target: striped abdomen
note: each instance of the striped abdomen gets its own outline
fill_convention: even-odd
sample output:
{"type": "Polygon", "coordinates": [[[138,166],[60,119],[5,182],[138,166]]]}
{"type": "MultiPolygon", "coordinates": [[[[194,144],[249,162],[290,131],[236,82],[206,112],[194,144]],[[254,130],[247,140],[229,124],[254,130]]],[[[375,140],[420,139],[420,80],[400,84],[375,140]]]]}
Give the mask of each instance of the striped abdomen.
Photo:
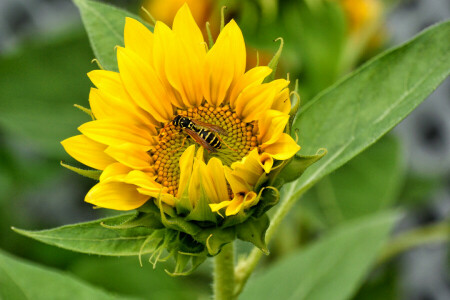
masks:
{"type": "Polygon", "coordinates": [[[209,130],[201,128],[202,129],[200,129],[196,127],[193,130],[204,140],[212,147],[216,149],[221,149],[221,143],[218,137],[214,133],[209,130]]]}

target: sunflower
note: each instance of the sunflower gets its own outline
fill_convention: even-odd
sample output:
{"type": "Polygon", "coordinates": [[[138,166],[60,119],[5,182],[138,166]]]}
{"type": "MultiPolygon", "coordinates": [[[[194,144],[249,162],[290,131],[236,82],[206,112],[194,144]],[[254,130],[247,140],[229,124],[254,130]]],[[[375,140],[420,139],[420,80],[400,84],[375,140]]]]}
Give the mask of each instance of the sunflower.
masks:
{"type": "Polygon", "coordinates": [[[90,107],[94,118],[78,128],[81,134],[64,140],[62,144],[67,153],[83,164],[101,171],[99,182],[86,194],[85,201],[99,207],[118,210],[135,210],[150,200],[166,208],[176,208],[182,201],[192,210],[199,204],[199,199],[206,198],[210,211],[221,216],[233,216],[256,205],[260,198],[256,189],[261,178],[272,171],[280,162],[290,159],[300,148],[285,130],[291,109],[289,81],[282,79],[264,82],[272,70],[266,66],[258,66],[246,71],[246,50],[242,33],[235,21],[231,20],[221,31],[214,45],[210,50],[186,3],[179,10],[174,19],[172,29],[161,22],[156,23],[153,33],[135,19],[127,18],[124,31],[125,47],[117,47],[118,72],[103,70],[93,70],[87,74],[94,85],[89,94],[90,107]],[[174,121],[180,118],[192,124],[191,130],[174,121]]]}

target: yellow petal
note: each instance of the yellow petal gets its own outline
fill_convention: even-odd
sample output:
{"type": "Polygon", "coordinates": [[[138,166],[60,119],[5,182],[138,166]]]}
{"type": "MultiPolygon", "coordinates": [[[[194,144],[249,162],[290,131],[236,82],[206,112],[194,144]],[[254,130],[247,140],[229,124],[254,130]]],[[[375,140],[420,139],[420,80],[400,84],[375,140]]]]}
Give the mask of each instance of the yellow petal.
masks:
{"type": "Polygon", "coordinates": [[[245,195],[244,202],[244,208],[248,208],[253,206],[257,204],[259,201],[259,200],[256,193],[252,191],[245,195]]]}
{"type": "Polygon", "coordinates": [[[266,173],[269,173],[272,169],[274,161],[272,157],[268,154],[267,153],[263,153],[259,155],[259,162],[262,167],[266,173]]]}
{"type": "Polygon", "coordinates": [[[181,197],[181,196],[184,192],[187,185],[189,183],[192,172],[193,161],[195,152],[195,145],[191,145],[184,151],[179,160],[180,172],[180,176],[178,190],[177,197],[181,197]]]}
{"type": "Polygon", "coordinates": [[[166,51],[166,55],[165,68],[167,79],[171,86],[178,92],[182,99],[183,103],[186,107],[199,106],[203,100],[203,95],[201,86],[202,74],[203,69],[198,67],[203,65],[203,58],[196,53],[194,48],[179,36],[177,35],[171,39],[171,44],[168,40],[166,51]]]}
{"type": "Polygon", "coordinates": [[[150,168],[151,158],[147,151],[149,151],[151,147],[136,146],[136,144],[124,143],[122,144],[109,146],[105,151],[105,153],[124,165],[134,169],[141,170],[150,168]]]}
{"type": "Polygon", "coordinates": [[[240,93],[245,89],[253,86],[260,85],[263,81],[272,71],[272,69],[266,66],[260,66],[251,69],[241,76],[237,81],[230,94],[230,106],[235,108],[235,102],[240,93]]]}
{"type": "Polygon", "coordinates": [[[300,146],[292,139],[293,138],[284,132],[277,141],[272,144],[268,145],[263,145],[262,147],[263,151],[271,155],[274,159],[281,160],[286,160],[290,158],[294,155],[300,150],[300,146]]]}
{"type": "Polygon", "coordinates": [[[97,120],[85,123],[78,128],[78,130],[91,139],[106,145],[119,145],[123,143],[130,143],[143,146],[148,146],[152,145],[154,137],[146,130],[142,129],[135,125],[124,123],[117,120],[104,119],[102,120],[97,120]]]}
{"type": "Polygon", "coordinates": [[[175,205],[175,199],[173,195],[168,193],[167,194],[167,190],[163,188],[162,191],[160,190],[157,191],[153,189],[151,190],[139,187],[138,189],[139,193],[150,196],[156,199],[156,200],[161,199],[162,202],[172,207],[176,206],[175,205]]]}
{"type": "Polygon", "coordinates": [[[145,61],[150,65],[152,65],[153,34],[148,28],[138,21],[132,18],[126,17],[125,27],[124,32],[124,37],[125,47],[131,50],[137,54],[141,59],[145,61]]]}
{"type": "Polygon", "coordinates": [[[169,50],[174,48],[173,44],[174,38],[173,33],[170,28],[161,22],[156,22],[154,30],[154,42],[153,49],[154,69],[164,86],[167,96],[167,100],[177,107],[184,108],[187,106],[183,101],[180,94],[172,87],[167,78],[166,65],[166,61],[170,61],[178,58],[176,57],[169,56],[169,50]]]}
{"type": "Polygon", "coordinates": [[[173,110],[171,102],[167,100],[167,94],[163,84],[149,64],[145,62],[133,52],[124,48],[118,47],[117,52],[117,57],[120,74],[123,83],[127,91],[136,103],[143,109],[152,115],[156,120],[164,123],[170,120],[173,114],[173,110]]]}
{"type": "Polygon", "coordinates": [[[224,201],[229,200],[227,184],[224,172],[224,167],[219,159],[214,157],[209,160],[207,165],[203,163],[201,166],[202,185],[210,202],[214,203],[218,203],[224,201]]]}
{"type": "Polygon", "coordinates": [[[267,110],[271,107],[276,91],[270,87],[268,83],[256,86],[250,87],[242,92],[238,97],[235,102],[236,110],[237,115],[242,118],[243,122],[250,122],[257,119],[259,115],[267,110]]]}
{"type": "Polygon", "coordinates": [[[116,163],[111,164],[104,169],[100,177],[100,182],[111,181],[111,180],[116,181],[120,181],[124,178],[126,177],[126,176],[132,169],[118,162],[116,163]]]}
{"type": "Polygon", "coordinates": [[[129,172],[125,178],[124,177],[123,182],[135,185],[139,187],[147,190],[151,190],[155,192],[159,192],[162,191],[163,187],[158,183],[154,181],[155,177],[153,174],[145,173],[141,171],[137,170],[132,170],[134,171],[129,172]]]}
{"type": "Polygon", "coordinates": [[[109,165],[116,161],[104,152],[107,146],[90,139],[83,135],[78,135],[67,139],[61,142],[62,145],[67,153],[77,160],[84,164],[88,166],[99,170],[103,170],[109,165]]]}
{"type": "Polygon", "coordinates": [[[238,213],[243,209],[244,200],[244,196],[242,195],[238,195],[234,197],[234,198],[228,206],[225,212],[226,216],[236,215],[238,213]]]}
{"type": "Polygon", "coordinates": [[[223,208],[228,206],[231,202],[232,201],[223,201],[219,203],[215,203],[209,204],[209,205],[212,211],[213,212],[217,212],[223,208]]]}
{"type": "Polygon", "coordinates": [[[192,206],[195,207],[198,199],[202,196],[201,193],[201,180],[200,165],[202,162],[197,159],[194,159],[194,163],[193,165],[192,172],[189,183],[188,195],[192,206]]]}
{"type": "Polygon", "coordinates": [[[257,136],[259,144],[270,144],[277,140],[283,132],[289,119],[289,115],[281,112],[277,110],[268,110],[261,114],[258,120],[258,124],[259,132],[257,136]]]}
{"type": "Polygon", "coordinates": [[[235,195],[239,193],[244,193],[251,190],[251,186],[249,186],[249,184],[245,182],[245,180],[235,174],[230,168],[226,167],[225,167],[224,171],[226,179],[235,195]]]}
{"type": "Polygon", "coordinates": [[[244,73],[245,69],[246,59],[245,45],[242,33],[233,19],[224,28],[217,39],[216,43],[206,55],[204,68],[203,91],[205,99],[211,104],[217,106],[222,103],[229,90],[244,73]]]}
{"type": "Polygon", "coordinates": [[[255,192],[251,191],[243,195],[239,195],[235,196],[235,197],[228,206],[225,212],[226,216],[236,215],[238,213],[243,209],[248,208],[257,204],[258,200],[257,194],[255,192]]]}
{"type": "Polygon", "coordinates": [[[204,164],[203,153],[203,147],[199,147],[195,156],[194,161],[192,168],[192,172],[189,183],[189,187],[188,192],[189,198],[193,207],[195,207],[196,203],[197,200],[202,196],[201,192],[202,178],[202,174],[201,169],[204,164]]]}
{"type": "Polygon", "coordinates": [[[201,31],[197,25],[195,21],[187,4],[185,3],[178,11],[174,19],[172,28],[177,37],[183,41],[189,49],[192,49],[193,54],[199,59],[203,59],[206,53],[204,38],[201,31]]]}
{"type": "Polygon", "coordinates": [[[288,88],[284,88],[278,95],[276,95],[272,105],[271,109],[276,110],[277,110],[286,114],[289,114],[291,109],[290,93],[288,88]]]}
{"type": "Polygon", "coordinates": [[[245,122],[249,122],[258,118],[259,115],[267,110],[272,107],[275,96],[290,83],[283,79],[279,79],[268,83],[247,88],[240,94],[236,100],[235,104],[236,108],[236,112],[245,122]]]}
{"type": "Polygon", "coordinates": [[[140,194],[137,190],[136,186],[120,182],[109,181],[107,182],[101,182],[95,185],[87,194],[85,198],[85,201],[100,207],[118,210],[130,210],[135,209],[143,205],[150,197],[146,195],[140,194]]]}
{"type": "Polygon", "coordinates": [[[240,178],[245,182],[246,182],[248,186],[254,186],[257,182],[260,177],[263,173],[263,170],[259,158],[258,150],[255,148],[245,157],[240,161],[236,162],[232,164],[233,173],[236,177],[240,178]]]}
{"type": "Polygon", "coordinates": [[[148,124],[157,125],[158,123],[152,116],[137,105],[131,98],[126,91],[124,87],[119,73],[101,70],[95,70],[88,73],[90,79],[98,89],[97,95],[102,99],[94,98],[94,102],[97,100],[97,103],[93,103],[91,99],[90,100],[91,107],[97,119],[104,118],[108,116],[120,116],[122,112],[126,116],[133,119],[137,122],[144,124],[148,124]],[[98,111],[100,111],[101,116],[97,116],[98,111]]]}

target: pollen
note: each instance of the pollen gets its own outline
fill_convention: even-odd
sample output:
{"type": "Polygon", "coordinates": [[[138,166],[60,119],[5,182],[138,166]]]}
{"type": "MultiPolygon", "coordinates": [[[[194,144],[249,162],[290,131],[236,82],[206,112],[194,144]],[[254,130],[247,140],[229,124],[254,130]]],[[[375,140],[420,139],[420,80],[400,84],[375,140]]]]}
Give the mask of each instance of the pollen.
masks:
{"type": "MultiPolygon", "coordinates": [[[[204,128],[208,130],[207,124],[218,126],[225,130],[227,134],[219,134],[213,130],[209,130],[220,142],[220,148],[214,147],[216,151],[204,151],[205,161],[206,162],[213,157],[219,158],[224,165],[230,166],[233,162],[241,160],[245,156],[254,148],[258,146],[256,134],[258,133],[257,124],[253,122],[249,123],[243,122],[235,112],[227,105],[214,107],[206,103],[202,106],[177,111],[176,115],[186,117],[194,121],[199,121],[206,124],[204,128]]],[[[180,172],[179,160],[182,154],[190,145],[194,144],[198,147],[203,147],[198,143],[181,128],[176,126],[170,121],[159,130],[159,141],[157,146],[148,152],[154,162],[156,181],[166,187],[171,194],[176,195],[178,191],[180,172]]]]}

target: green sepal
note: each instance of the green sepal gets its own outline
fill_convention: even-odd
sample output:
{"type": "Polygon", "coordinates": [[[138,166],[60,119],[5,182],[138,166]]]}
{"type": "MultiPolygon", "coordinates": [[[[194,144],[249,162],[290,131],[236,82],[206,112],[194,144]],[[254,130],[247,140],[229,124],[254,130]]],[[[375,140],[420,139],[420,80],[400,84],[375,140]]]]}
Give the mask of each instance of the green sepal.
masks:
{"type": "Polygon", "coordinates": [[[291,98],[291,109],[289,114],[289,118],[288,125],[286,128],[288,134],[290,134],[291,129],[294,121],[296,117],[300,106],[300,102],[301,102],[299,93],[298,89],[299,83],[298,84],[298,79],[296,79],[295,84],[294,90],[291,93],[292,97],[291,98]]]}
{"type": "Polygon", "coordinates": [[[178,244],[175,248],[177,252],[189,253],[190,255],[198,254],[205,251],[205,244],[198,241],[194,239],[191,235],[183,233],[180,232],[177,240],[178,244]]]}
{"type": "Polygon", "coordinates": [[[227,228],[244,222],[248,219],[250,215],[243,210],[242,210],[235,215],[229,216],[228,215],[225,219],[222,225],[222,228],[227,228]]]}
{"type": "Polygon", "coordinates": [[[135,211],[133,215],[127,215],[123,217],[125,218],[115,219],[117,218],[111,219],[107,219],[106,223],[105,221],[104,221],[100,223],[101,226],[105,228],[114,229],[128,229],[126,228],[122,228],[121,226],[136,219],[139,213],[138,211],[135,211]]]}
{"type": "Polygon", "coordinates": [[[74,107],[78,109],[86,114],[91,117],[92,120],[95,120],[95,118],[91,110],[91,109],[85,107],[81,105],[75,104],[74,103],[74,107]]]}
{"type": "Polygon", "coordinates": [[[189,198],[188,191],[188,185],[187,185],[182,194],[180,198],[177,198],[175,204],[176,210],[178,215],[188,215],[193,209],[191,202],[189,198]]]}
{"type": "Polygon", "coordinates": [[[206,246],[207,252],[210,256],[214,256],[218,254],[223,246],[233,241],[236,237],[235,227],[223,228],[219,228],[209,229],[204,229],[198,234],[192,237],[196,240],[206,246]]]}
{"type": "Polygon", "coordinates": [[[200,198],[196,201],[196,205],[195,206],[190,213],[186,216],[185,220],[190,221],[203,221],[217,223],[217,214],[212,212],[206,194],[202,185],[200,187],[200,198]]]}
{"type": "Polygon", "coordinates": [[[290,160],[278,175],[275,181],[274,186],[280,186],[284,184],[295,180],[299,178],[306,170],[306,169],[319,160],[327,154],[327,150],[324,148],[320,148],[315,155],[296,155],[292,158],[290,160]]]}
{"type": "Polygon", "coordinates": [[[252,216],[256,218],[258,218],[265,214],[270,208],[274,206],[278,203],[280,198],[280,194],[278,190],[275,187],[269,186],[261,190],[260,193],[262,193],[258,204],[253,211],[252,216]]]}
{"type": "Polygon", "coordinates": [[[174,277],[177,276],[185,276],[189,275],[194,271],[196,270],[198,266],[202,264],[207,258],[207,255],[203,254],[197,255],[192,255],[189,253],[185,253],[179,252],[175,254],[175,257],[176,265],[173,272],[171,272],[166,269],[165,268],[165,272],[169,275],[174,277]],[[185,270],[185,269],[189,262],[191,263],[189,269],[185,270]]]}
{"type": "Polygon", "coordinates": [[[78,174],[98,181],[102,172],[103,171],[98,170],[94,170],[84,169],[78,168],[67,164],[61,161],[60,163],[61,165],[62,166],[78,174]]]}
{"type": "Polygon", "coordinates": [[[275,77],[275,74],[277,70],[279,58],[281,57],[282,50],[284,45],[284,41],[283,38],[280,37],[276,39],[273,42],[280,41],[280,45],[277,51],[274,55],[270,62],[269,61],[268,68],[269,66],[272,70],[272,73],[268,75],[264,81],[265,83],[273,81],[275,77]]]}
{"type": "Polygon", "coordinates": [[[269,253],[265,240],[265,235],[270,223],[269,217],[265,214],[258,218],[251,217],[245,222],[236,226],[236,230],[237,238],[241,239],[241,240],[250,242],[260,249],[264,254],[268,255],[269,253]]]}
{"type": "Polygon", "coordinates": [[[151,213],[138,212],[134,217],[126,221],[121,224],[109,225],[111,224],[101,223],[100,225],[106,228],[115,229],[126,229],[138,227],[145,227],[155,229],[160,229],[165,228],[161,221],[159,214],[151,213]]]}
{"type": "Polygon", "coordinates": [[[268,177],[267,173],[264,172],[258,179],[254,187],[255,192],[256,191],[260,191],[260,190],[265,183],[267,182],[269,177],[268,177]]]}
{"type": "Polygon", "coordinates": [[[167,218],[162,206],[161,200],[158,201],[160,201],[159,205],[160,209],[160,215],[162,224],[167,228],[168,228],[172,229],[176,231],[180,231],[191,235],[195,235],[202,230],[201,229],[200,227],[190,222],[184,220],[183,218],[179,217],[171,217],[167,218]]]}

